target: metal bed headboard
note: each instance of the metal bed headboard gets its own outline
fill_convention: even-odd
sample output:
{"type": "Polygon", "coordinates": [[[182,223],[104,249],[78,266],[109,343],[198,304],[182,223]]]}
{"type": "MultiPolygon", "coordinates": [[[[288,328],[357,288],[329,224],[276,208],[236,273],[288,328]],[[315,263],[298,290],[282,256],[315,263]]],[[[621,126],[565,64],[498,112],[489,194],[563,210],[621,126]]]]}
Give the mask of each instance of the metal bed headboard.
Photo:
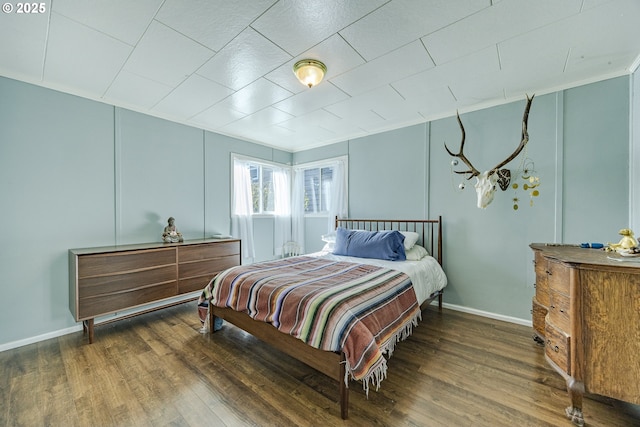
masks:
{"type": "Polygon", "coordinates": [[[366,219],[336,218],[335,223],[336,228],[341,227],[348,229],[353,229],[373,231],[395,230],[416,232],[420,236],[417,243],[425,247],[434,258],[442,265],[442,215],[438,219],[422,220],[404,220],[366,219]]]}

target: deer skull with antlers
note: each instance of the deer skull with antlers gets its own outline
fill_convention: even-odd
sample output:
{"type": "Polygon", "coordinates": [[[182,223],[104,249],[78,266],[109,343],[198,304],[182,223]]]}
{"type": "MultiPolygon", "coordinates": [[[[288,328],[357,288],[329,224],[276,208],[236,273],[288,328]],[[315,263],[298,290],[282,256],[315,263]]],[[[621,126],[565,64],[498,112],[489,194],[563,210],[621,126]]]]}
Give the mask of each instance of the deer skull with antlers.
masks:
{"type": "Polygon", "coordinates": [[[524,112],[522,123],[522,137],[519,145],[513,153],[494,167],[482,173],[476,169],[463,153],[465,141],[465,130],[459,115],[457,113],[457,119],[461,129],[462,137],[459,153],[455,154],[449,150],[445,142],[445,148],[449,155],[460,159],[466,164],[469,170],[461,171],[454,171],[458,174],[466,174],[468,180],[476,176],[476,182],[474,186],[477,193],[477,207],[483,209],[487,207],[493,200],[496,189],[496,184],[498,180],[498,171],[519,155],[529,140],[527,129],[528,117],[531,104],[535,94],[529,98],[527,94],[527,103],[524,112]]]}

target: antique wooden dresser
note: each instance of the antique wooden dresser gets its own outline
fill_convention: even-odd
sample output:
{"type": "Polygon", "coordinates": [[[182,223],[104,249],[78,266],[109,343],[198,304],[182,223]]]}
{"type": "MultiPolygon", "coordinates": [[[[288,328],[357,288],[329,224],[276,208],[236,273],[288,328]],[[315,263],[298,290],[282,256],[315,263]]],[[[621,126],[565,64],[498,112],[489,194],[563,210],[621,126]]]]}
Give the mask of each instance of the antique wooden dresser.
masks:
{"type": "Polygon", "coordinates": [[[534,254],[536,278],[536,292],[533,302],[532,318],[535,335],[545,344],[545,358],[553,368],[565,378],[571,405],[566,410],[566,414],[576,425],[583,425],[582,400],[584,392],[606,396],[640,405],[640,258],[623,257],[618,254],[597,249],[587,249],[567,245],[531,244],[534,254]]]}

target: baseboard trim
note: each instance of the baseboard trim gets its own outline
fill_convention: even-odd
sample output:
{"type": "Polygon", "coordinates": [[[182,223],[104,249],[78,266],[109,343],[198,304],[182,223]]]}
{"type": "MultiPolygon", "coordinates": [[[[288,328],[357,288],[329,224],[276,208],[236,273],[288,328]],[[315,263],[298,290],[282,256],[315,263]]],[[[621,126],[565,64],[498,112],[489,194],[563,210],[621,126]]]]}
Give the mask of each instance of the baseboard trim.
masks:
{"type": "MultiPolygon", "coordinates": [[[[526,326],[533,327],[532,320],[522,319],[510,316],[502,315],[494,313],[458,305],[443,302],[443,307],[451,310],[463,312],[480,316],[493,319],[521,325],[526,326]]],[[[437,301],[431,303],[433,304],[437,304],[437,301]]]]}
{"type": "MultiPolygon", "coordinates": [[[[198,297],[200,291],[193,293],[182,295],[130,309],[123,310],[119,312],[99,317],[95,319],[95,325],[97,326],[115,321],[121,320],[174,305],[192,301],[198,297]]],[[[35,336],[3,344],[0,344],[0,352],[20,347],[27,345],[77,332],[82,330],[82,321],[76,325],[66,328],[35,336]]],[[[197,312],[194,311],[194,316],[197,316],[197,312]]]]}
{"type": "Polygon", "coordinates": [[[0,345],[0,352],[20,347],[54,338],[55,338],[82,330],[81,324],[67,328],[54,331],[40,335],[35,336],[15,341],[0,345]]]}

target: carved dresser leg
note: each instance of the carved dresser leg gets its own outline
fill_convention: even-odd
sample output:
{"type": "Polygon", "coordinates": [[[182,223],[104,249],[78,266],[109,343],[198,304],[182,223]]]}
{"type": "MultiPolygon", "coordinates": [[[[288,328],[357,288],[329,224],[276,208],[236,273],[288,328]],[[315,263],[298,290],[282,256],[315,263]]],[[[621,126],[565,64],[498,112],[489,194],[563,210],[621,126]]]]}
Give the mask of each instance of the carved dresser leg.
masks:
{"type": "Polygon", "coordinates": [[[582,403],[584,391],[584,385],[581,381],[576,381],[572,376],[567,379],[567,389],[569,397],[571,401],[571,405],[565,409],[566,416],[576,425],[580,427],[584,426],[584,419],[582,409],[582,403]]]}

